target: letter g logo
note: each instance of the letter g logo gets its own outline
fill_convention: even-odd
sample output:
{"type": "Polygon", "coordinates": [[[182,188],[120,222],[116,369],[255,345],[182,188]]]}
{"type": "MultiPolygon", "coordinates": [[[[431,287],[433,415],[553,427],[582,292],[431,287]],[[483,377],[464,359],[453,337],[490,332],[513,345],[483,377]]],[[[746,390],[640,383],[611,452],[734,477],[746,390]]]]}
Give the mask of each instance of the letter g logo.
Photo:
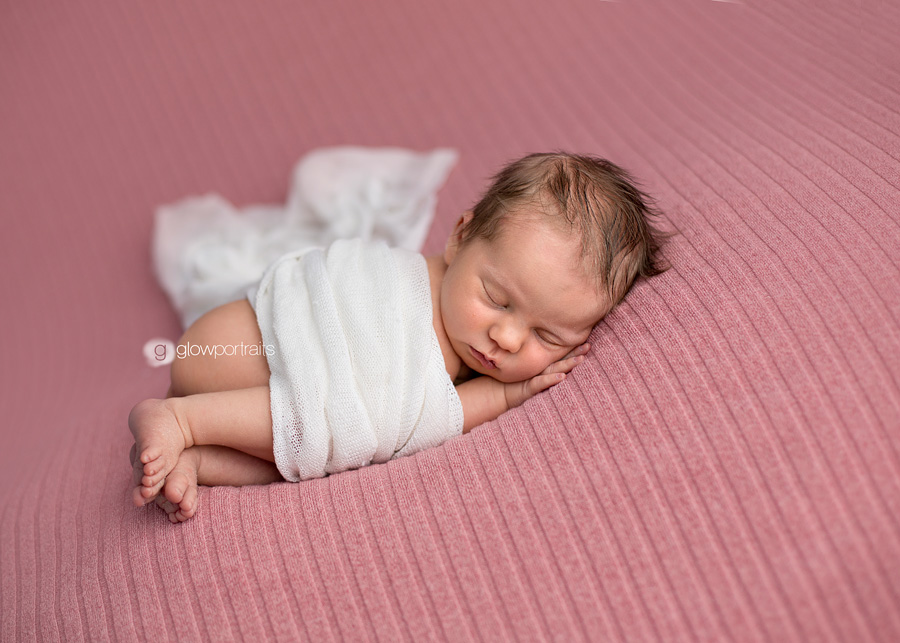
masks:
{"type": "Polygon", "coordinates": [[[149,366],[154,367],[158,367],[170,364],[175,359],[175,345],[169,340],[161,338],[155,338],[147,341],[143,347],[143,354],[149,366]]]}

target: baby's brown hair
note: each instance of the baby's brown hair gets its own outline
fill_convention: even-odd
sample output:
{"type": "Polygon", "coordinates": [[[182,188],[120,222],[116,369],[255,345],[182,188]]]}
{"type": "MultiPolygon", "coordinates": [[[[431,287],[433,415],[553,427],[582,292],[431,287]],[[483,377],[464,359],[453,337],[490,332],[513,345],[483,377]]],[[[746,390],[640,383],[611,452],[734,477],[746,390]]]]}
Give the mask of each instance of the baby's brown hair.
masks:
{"type": "Polygon", "coordinates": [[[495,176],[490,187],[473,209],[473,216],[462,232],[460,240],[461,246],[475,238],[490,240],[496,237],[501,228],[501,221],[523,204],[537,205],[547,216],[562,217],[570,228],[576,228],[581,236],[583,257],[591,274],[597,279],[598,287],[605,290],[612,308],[623,299],[637,277],[650,277],[667,269],[658,258],[658,252],[664,235],[651,222],[659,215],[651,198],[639,189],[628,172],[607,160],[591,156],[556,152],[531,154],[508,165],[495,176]]]}

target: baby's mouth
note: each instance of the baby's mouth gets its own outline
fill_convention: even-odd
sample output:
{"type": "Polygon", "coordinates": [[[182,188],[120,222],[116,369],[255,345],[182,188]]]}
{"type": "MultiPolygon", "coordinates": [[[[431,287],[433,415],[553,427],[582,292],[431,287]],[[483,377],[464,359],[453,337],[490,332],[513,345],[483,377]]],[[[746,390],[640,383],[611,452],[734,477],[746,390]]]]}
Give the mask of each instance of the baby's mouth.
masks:
{"type": "Polygon", "coordinates": [[[488,359],[484,354],[470,346],[470,349],[474,357],[481,363],[484,368],[489,369],[496,369],[497,367],[494,361],[488,359]]]}

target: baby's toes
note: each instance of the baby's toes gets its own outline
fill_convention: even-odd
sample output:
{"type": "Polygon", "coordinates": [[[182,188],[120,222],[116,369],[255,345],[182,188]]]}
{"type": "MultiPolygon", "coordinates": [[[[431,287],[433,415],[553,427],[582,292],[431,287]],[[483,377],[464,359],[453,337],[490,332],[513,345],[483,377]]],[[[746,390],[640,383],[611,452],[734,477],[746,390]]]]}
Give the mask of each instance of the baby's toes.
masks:
{"type": "Polygon", "coordinates": [[[165,498],[163,494],[160,494],[152,501],[160,508],[167,513],[172,513],[178,508],[170,502],[165,498]]]}
{"type": "Polygon", "coordinates": [[[155,498],[159,493],[165,483],[165,479],[163,476],[155,485],[149,486],[144,486],[140,487],[140,493],[146,500],[145,504],[155,498]]]}
{"type": "Polygon", "coordinates": [[[140,486],[135,486],[132,491],[132,496],[133,502],[136,507],[142,507],[152,501],[149,499],[142,494],[145,488],[140,486]]]}
{"type": "Polygon", "coordinates": [[[164,489],[163,493],[166,499],[175,505],[179,505],[185,497],[185,493],[190,487],[190,480],[176,469],[169,477],[164,489]]]}
{"type": "Polygon", "coordinates": [[[178,506],[165,499],[164,495],[160,494],[154,500],[155,504],[165,512],[167,518],[171,523],[176,524],[180,521],[176,515],[178,510],[178,506]]]}
{"type": "Polygon", "coordinates": [[[184,520],[193,516],[196,512],[199,497],[198,492],[198,487],[191,485],[185,493],[183,499],[179,505],[179,511],[177,512],[182,518],[184,520]]]}
{"type": "Polygon", "coordinates": [[[141,479],[141,484],[146,487],[152,487],[156,485],[161,481],[165,479],[167,472],[166,468],[159,459],[148,464],[143,464],[143,475],[141,479]]]}
{"type": "Polygon", "coordinates": [[[191,487],[184,493],[184,498],[179,505],[181,512],[189,518],[197,512],[197,506],[200,495],[196,485],[191,487]]]}
{"type": "Polygon", "coordinates": [[[161,454],[151,458],[143,457],[144,454],[149,453],[145,451],[141,458],[145,475],[154,475],[166,468],[166,458],[161,454]]]}
{"type": "Polygon", "coordinates": [[[140,458],[141,462],[146,465],[150,464],[157,460],[163,455],[161,449],[156,445],[149,445],[141,451],[140,458]]]}

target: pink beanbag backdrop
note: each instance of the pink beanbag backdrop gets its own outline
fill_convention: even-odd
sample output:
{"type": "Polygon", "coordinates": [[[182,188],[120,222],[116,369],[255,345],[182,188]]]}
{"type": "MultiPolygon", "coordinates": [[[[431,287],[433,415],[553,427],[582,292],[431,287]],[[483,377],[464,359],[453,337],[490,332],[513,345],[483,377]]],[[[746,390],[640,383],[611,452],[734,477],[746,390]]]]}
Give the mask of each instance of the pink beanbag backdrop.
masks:
{"type": "Polygon", "coordinates": [[[546,1],[250,1],[0,2],[0,190],[3,332],[0,540],[0,640],[224,640],[560,640],[900,640],[900,35],[900,4],[893,2],[546,1]],[[532,151],[561,149],[603,155],[633,171],[665,212],[667,274],[637,284],[625,302],[594,330],[590,357],[567,381],[473,432],[415,456],[307,483],[203,490],[197,517],[176,527],[157,509],[130,506],[127,413],[138,400],[165,395],[169,372],[148,366],[141,349],[152,337],[179,339],[179,323],[150,270],[150,234],[155,206],[215,190],[236,204],[283,203],[290,170],[299,157],[316,147],[340,144],[458,149],[461,160],[443,190],[425,251],[438,251],[455,221],[505,162],[532,151]]]}

